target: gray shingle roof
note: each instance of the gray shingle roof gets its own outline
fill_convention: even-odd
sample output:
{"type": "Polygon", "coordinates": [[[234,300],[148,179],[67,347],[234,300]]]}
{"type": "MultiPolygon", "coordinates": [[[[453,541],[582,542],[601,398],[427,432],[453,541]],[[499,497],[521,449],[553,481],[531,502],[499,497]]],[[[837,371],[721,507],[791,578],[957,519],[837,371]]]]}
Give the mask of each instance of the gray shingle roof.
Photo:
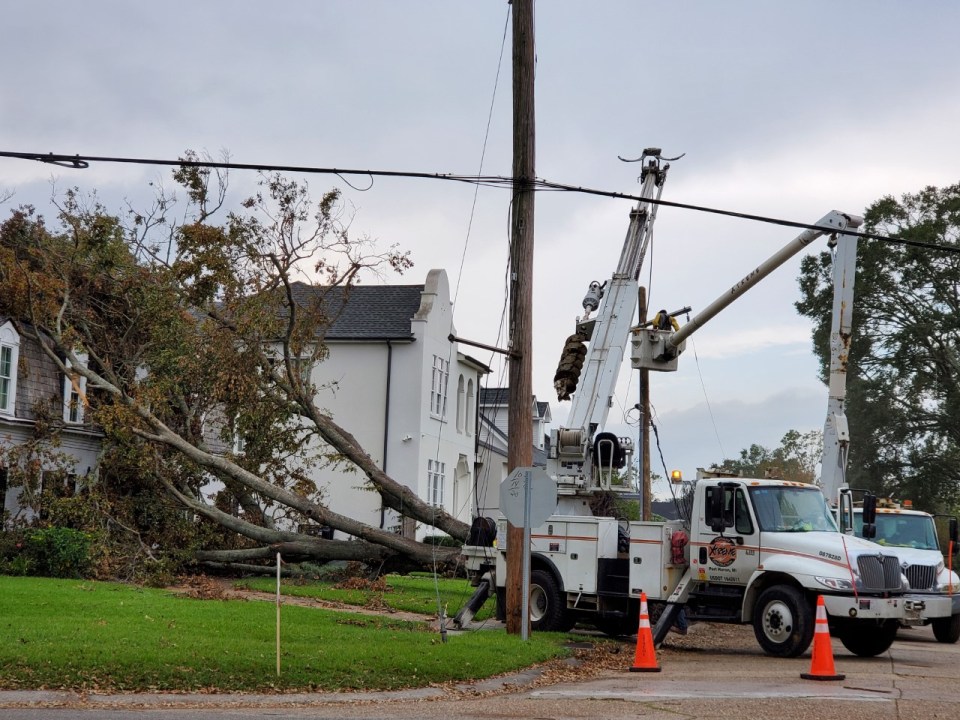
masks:
{"type": "Polygon", "coordinates": [[[479,406],[508,405],[509,397],[509,388],[480,388],[479,406]]]}
{"type": "MultiPolygon", "coordinates": [[[[481,388],[479,398],[479,407],[505,406],[509,405],[509,388],[481,388]]],[[[536,417],[543,418],[548,410],[550,406],[549,402],[541,401],[536,401],[536,417]]]]}
{"type": "Polygon", "coordinates": [[[294,298],[298,304],[308,305],[322,296],[325,314],[335,319],[326,334],[326,340],[414,340],[410,322],[419,309],[424,285],[406,285],[352,286],[345,292],[343,287],[319,287],[296,281],[293,285],[294,298]]]}

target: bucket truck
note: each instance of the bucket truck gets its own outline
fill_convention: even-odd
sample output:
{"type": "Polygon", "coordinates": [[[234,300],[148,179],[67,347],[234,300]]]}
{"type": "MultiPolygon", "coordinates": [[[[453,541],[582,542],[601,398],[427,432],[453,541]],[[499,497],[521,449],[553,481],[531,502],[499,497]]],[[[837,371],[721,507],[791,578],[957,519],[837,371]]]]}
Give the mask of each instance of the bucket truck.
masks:
{"type": "MultiPolygon", "coordinates": [[[[583,304],[586,312],[566,344],[556,380],[559,397],[575,393],[567,427],[553,432],[547,470],[558,482],[557,512],[531,533],[530,619],[534,630],[567,630],[579,621],[589,622],[611,635],[636,632],[641,593],[645,593],[654,615],[659,614],[653,640],[659,645],[682,607],[690,620],[752,625],[759,645],[770,655],[788,657],[803,653],[813,640],[816,598],[823,595],[831,629],[855,655],[874,656],[888,649],[902,620],[918,613],[904,599],[905,582],[897,556],[872,543],[840,532],[824,493],[817,486],[780,480],[733,478],[703,472],[690,489],[690,515],[682,520],[663,522],[624,521],[591,515],[590,500],[599,492],[611,489],[614,471],[625,464],[632,444],[603,430],[613,388],[629,340],[633,368],[675,371],[687,337],[791,257],[819,237],[829,235],[836,250],[834,340],[824,462],[825,486],[841,485],[849,438],[843,408],[843,383],[849,338],[856,237],[844,231],[858,227],[861,219],[833,211],[747,275],[684,326],[631,327],[637,292],[636,280],[656,211],[641,200],[631,214],[630,227],[617,270],[607,284],[592,283],[583,304]]],[[[476,585],[493,588],[502,609],[506,582],[506,520],[499,519],[494,533],[473,533],[474,542],[464,547],[466,565],[476,585]]],[[[648,151],[643,198],[659,197],[667,167],[660,168],[660,153],[648,151]]]]}
{"type": "Polygon", "coordinates": [[[945,521],[947,533],[946,553],[942,553],[934,515],[915,509],[909,500],[898,502],[890,498],[876,498],[867,493],[862,504],[845,506],[846,511],[840,515],[841,529],[871,540],[896,552],[910,588],[909,597],[923,603],[924,607],[920,617],[905,622],[905,627],[931,625],[935,638],[942,643],[956,643],[960,638],[960,576],[952,569],[958,550],[958,519],[954,516],[941,516],[945,521]],[[876,504],[873,522],[865,522],[866,507],[876,504]]]}

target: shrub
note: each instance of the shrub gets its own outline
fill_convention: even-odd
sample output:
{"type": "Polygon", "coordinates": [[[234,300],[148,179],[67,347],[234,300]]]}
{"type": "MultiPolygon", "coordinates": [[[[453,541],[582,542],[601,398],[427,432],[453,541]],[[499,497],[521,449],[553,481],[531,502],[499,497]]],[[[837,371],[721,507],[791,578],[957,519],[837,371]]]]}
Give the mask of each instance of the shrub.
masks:
{"type": "Polygon", "coordinates": [[[30,575],[33,568],[33,562],[26,548],[26,538],[24,532],[20,530],[0,532],[0,574],[23,576],[30,575]]]}
{"type": "Polygon", "coordinates": [[[80,578],[88,576],[93,564],[91,556],[92,536],[87,533],[67,528],[57,527],[41,528],[25,532],[24,554],[32,565],[32,574],[60,578],[80,578]]]}

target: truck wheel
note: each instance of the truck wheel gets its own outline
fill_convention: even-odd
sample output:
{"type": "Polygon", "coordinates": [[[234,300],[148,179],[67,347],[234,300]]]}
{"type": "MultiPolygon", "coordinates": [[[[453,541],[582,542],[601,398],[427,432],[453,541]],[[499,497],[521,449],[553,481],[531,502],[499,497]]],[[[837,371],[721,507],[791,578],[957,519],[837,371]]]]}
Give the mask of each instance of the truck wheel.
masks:
{"type": "Polygon", "coordinates": [[[861,657],[872,657],[887,651],[895,640],[900,624],[894,620],[889,620],[876,624],[870,621],[853,621],[846,623],[840,635],[841,642],[849,651],[861,657]]]}
{"type": "Polygon", "coordinates": [[[956,643],[960,637],[960,614],[955,614],[947,618],[937,618],[932,621],[932,627],[934,635],[938,642],[945,643],[956,643]]]}
{"type": "Polygon", "coordinates": [[[541,569],[531,571],[529,608],[532,631],[552,631],[565,632],[573,628],[574,622],[571,614],[567,612],[561,592],[552,574],[541,569]]]}
{"type": "Polygon", "coordinates": [[[795,657],[803,653],[812,642],[814,630],[814,617],[812,608],[801,592],[787,585],[772,586],[761,593],[756,605],[753,620],[753,625],[756,638],[763,650],[768,654],[779,657],[795,657]]]}

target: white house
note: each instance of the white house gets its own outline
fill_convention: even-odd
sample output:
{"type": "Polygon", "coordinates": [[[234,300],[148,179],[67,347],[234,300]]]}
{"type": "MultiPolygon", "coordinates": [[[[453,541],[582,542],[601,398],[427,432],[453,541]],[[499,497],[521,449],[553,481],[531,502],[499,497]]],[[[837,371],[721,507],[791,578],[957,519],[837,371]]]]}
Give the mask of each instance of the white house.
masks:
{"type": "MultiPolygon", "coordinates": [[[[430,270],[423,285],[355,285],[344,294],[343,288],[317,288],[300,282],[294,286],[295,296],[303,304],[322,292],[327,314],[334,319],[324,338],[330,355],[313,369],[311,379],[319,389],[316,402],[359,441],[368,453],[389,476],[413,489],[419,497],[468,523],[472,518],[477,440],[477,402],[482,378],[490,368],[459,351],[457,343],[448,339],[455,334],[449,287],[445,270],[430,270]]],[[[378,494],[365,487],[365,475],[333,467],[313,471],[315,480],[331,510],[376,527],[393,530],[419,539],[439,531],[403,521],[397,513],[383,508],[378,494]]]]}
{"type": "Polygon", "coordinates": [[[96,473],[103,434],[85,421],[82,396],[85,391],[85,378],[66,376],[33,340],[21,336],[8,318],[0,317],[0,497],[3,501],[3,518],[30,520],[35,514],[28,497],[22,497],[24,489],[14,484],[10,475],[11,451],[27,448],[34,439],[34,432],[41,413],[45,414],[44,422],[49,424],[51,417],[59,428],[59,444],[41,443],[33,458],[41,463],[41,492],[73,492],[78,481],[96,473]],[[57,477],[57,486],[53,487],[47,479],[57,477]]]}
{"type": "MultiPolygon", "coordinates": [[[[508,475],[508,439],[509,435],[508,416],[509,388],[482,388],[479,398],[479,441],[476,500],[476,516],[496,518],[499,512],[499,485],[508,475]]],[[[552,415],[549,403],[539,401],[532,396],[532,414],[533,462],[534,466],[545,466],[549,433],[549,426],[552,421],[552,415]]]]}

